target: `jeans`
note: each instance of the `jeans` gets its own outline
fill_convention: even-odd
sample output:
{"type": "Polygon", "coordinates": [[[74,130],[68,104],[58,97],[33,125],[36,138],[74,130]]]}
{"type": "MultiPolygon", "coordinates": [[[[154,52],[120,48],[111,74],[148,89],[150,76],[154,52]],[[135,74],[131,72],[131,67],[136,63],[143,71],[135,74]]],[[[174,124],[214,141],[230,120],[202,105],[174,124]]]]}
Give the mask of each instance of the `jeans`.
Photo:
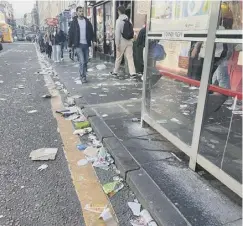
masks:
{"type": "Polygon", "coordinates": [[[79,70],[81,78],[86,78],[87,67],[89,56],[89,48],[88,44],[80,44],[79,47],[76,48],[76,52],[78,56],[80,66],[79,70]]]}
{"type": "Polygon", "coordinates": [[[230,79],[228,73],[228,63],[225,59],[224,61],[220,63],[213,75],[212,80],[212,84],[217,85],[222,88],[229,89],[230,89],[230,79]]]}
{"type": "Polygon", "coordinates": [[[63,58],[64,47],[64,43],[62,43],[60,44],[61,48],[61,58],[63,58]]]}
{"type": "Polygon", "coordinates": [[[52,57],[53,55],[53,61],[56,62],[60,62],[61,52],[61,46],[59,45],[53,45],[52,48],[53,52],[52,57]]]}

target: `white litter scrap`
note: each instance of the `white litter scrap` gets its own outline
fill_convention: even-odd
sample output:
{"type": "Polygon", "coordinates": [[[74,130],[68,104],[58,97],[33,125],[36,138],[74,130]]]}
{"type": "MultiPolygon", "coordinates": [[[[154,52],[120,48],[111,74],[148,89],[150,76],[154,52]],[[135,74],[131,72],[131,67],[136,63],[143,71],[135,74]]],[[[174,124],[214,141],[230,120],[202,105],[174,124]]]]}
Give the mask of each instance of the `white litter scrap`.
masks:
{"type": "Polygon", "coordinates": [[[69,106],[75,105],[75,100],[71,97],[67,97],[66,101],[69,106]]]}
{"type": "Polygon", "coordinates": [[[170,119],[170,121],[174,122],[181,125],[182,124],[178,119],[174,118],[170,119]]]}
{"type": "Polygon", "coordinates": [[[90,68],[89,67],[88,72],[92,72],[93,70],[94,69],[90,68]]]}
{"type": "Polygon", "coordinates": [[[97,70],[101,70],[106,69],[106,65],[104,64],[98,64],[100,65],[96,65],[97,70]]]}
{"type": "Polygon", "coordinates": [[[2,80],[0,80],[0,84],[4,83],[4,81],[2,80]]]}
{"type": "Polygon", "coordinates": [[[6,99],[4,98],[0,98],[0,101],[6,101],[6,99]]]}
{"type": "Polygon", "coordinates": [[[141,204],[140,204],[136,202],[128,202],[128,205],[131,210],[132,210],[133,214],[133,215],[138,216],[140,216],[141,208],[141,204]]]}
{"type": "Polygon", "coordinates": [[[83,97],[80,95],[74,95],[69,98],[78,99],[83,97]]]}
{"type": "Polygon", "coordinates": [[[59,148],[40,148],[42,149],[38,149],[31,152],[29,156],[33,161],[36,160],[54,160],[56,156],[58,149],[59,148]]]}
{"type": "Polygon", "coordinates": [[[41,165],[40,168],[39,166],[37,170],[40,171],[44,170],[48,168],[48,165],[46,164],[41,165]]]}
{"type": "Polygon", "coordinates": [[[85,152],[83,152],[85,156],[90,157],[96,157],[98,153],[98,149],[93,147],[88,147],[83,151],[85,152]]]}
{"type": "Polygon", "coordinates": [[[99,94],[100,97],[106,97],[108,95],[106,94],[99,94]]]}
{"type": "Polygon", "coordinates": [[[102,116],[103,118],[108,117],[108,114],[103,114],[102,116]]]}
{"type": "Polygon", "coordinates": [[[75,82],[77,85],[82,84],[82,81],[80,80],[75,80],[75,82]]]}
{"type": "Polygon", "coordinates": [[[78,135],[82,136],[86,134],[88,134],[92,132],[92,128],[90,127],[87,128],[74,130],[76,131],[73,132],[74,135],[78,135]]]}
{"type": "Polygon", "coordinates": [[[32,114],[38,112],[37,110],[31,110],[26,113],[32,114]]]}
{"type": "Polygon", "coordinates": [[[109,208],[105,208],[107,209],[104,209],[100,216],[100,218],[102,218],[105,222],[111,220],[113,217],[111,213],[109,208]]]}
{"type": "Polygon", "coordinates": [[[79,166],[83,166],[88,164],[88,160],[86,159],[82,159],[78,161],[77,164],[79,166]]]}
{"type": "Polygon", "coordinates": [[[80,116],[76,114],[72,114],[74,115],[70,115],[70,116],[65,118],[65,120],[69,120],[69,121],[73,120],[71,121],[78,119],[80,116]]]}
{"type": "Polygon", "coordinates": [[[192,90],[196,90],[200,88],[192,86],[188,89],[192,90]]]}

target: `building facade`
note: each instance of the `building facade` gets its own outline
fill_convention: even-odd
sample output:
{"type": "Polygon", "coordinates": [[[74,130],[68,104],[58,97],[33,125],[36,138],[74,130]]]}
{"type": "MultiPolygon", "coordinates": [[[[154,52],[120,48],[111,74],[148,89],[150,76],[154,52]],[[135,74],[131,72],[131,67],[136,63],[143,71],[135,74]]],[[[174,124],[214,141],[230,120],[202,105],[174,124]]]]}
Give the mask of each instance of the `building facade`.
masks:
{"type": "Polygon", "coordinates": [[[0,12],[4,15],[5,19],[5,22],[13,27],[15,26],[14,13],[13,9],[12,4],[11,4],[7,1],[0,1],[0,12]]]}

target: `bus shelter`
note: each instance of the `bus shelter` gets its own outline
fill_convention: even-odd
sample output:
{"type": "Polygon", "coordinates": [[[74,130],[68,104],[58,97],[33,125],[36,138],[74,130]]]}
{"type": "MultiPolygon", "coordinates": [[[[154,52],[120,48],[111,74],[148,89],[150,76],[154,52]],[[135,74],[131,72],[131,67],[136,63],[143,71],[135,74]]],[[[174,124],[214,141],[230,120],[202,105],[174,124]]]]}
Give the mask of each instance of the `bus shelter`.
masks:
{"type": "Polygon", "coordinates": [[[142,112],[142,126],[148,124],[175,145],[189,157],[189,166],[193,171],[198,164],[223,183],[242,198],[242,1],[152,1],[150,3],[150,11],[147,17],[147,29],[144,64],[145,68],[143,87],[142,112]]]}

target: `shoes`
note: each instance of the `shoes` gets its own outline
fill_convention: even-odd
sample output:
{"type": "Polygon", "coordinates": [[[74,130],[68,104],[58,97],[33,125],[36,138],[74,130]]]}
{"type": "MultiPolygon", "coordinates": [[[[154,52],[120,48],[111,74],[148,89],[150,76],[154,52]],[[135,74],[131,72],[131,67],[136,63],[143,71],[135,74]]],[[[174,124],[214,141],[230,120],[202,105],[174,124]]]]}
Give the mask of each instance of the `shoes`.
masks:
{"type": "Polygon", "coordinates": [[[87,83],[87,79],[85,78],[81,78],[82,83],[87,83]]]}
{"type": "Polygon", "coordinates": [[[110,75],[115,76],[113,77],[117,77],[119,75],[117,73],[111,72],[110,71],[110,75]]]}
{"type": "Polygon", "coordinates": [[[64,58],[61,58],[62,63],[64,60],[64,58]]]}

